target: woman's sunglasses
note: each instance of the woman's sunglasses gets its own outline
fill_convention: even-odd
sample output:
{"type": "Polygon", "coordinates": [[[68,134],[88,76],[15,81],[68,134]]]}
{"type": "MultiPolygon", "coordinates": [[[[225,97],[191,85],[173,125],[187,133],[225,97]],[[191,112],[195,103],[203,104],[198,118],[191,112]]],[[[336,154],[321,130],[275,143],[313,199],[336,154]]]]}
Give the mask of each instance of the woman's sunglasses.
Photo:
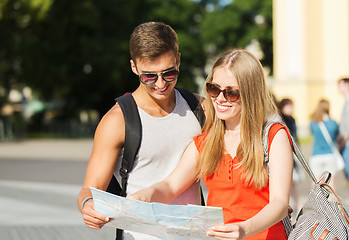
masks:
{"type": "Polygon", "coordinates": [[[163,80],[167,82],[171,82],[177,79],[179,74],[179,70],[177,69],[172,69],[163,72],[157,73],[144,73],[139,75],[139,78],[142,83],[146,85],[150,85],[155,83],[158,79],[159,75],[160,74],[163,80]]]}
{"type": "Polygon", "coordinates": [[[211,83],[206,83],[206,88],[209,95],[214,98],[218,97],[221,92],[223,92],[223,95],[226,100],[230,102],[235,102],[239,100],[240,98],[240,94],[238,89],[233,89],[230,87],[226,88],[222,90],[216,85],[211,83]]]}

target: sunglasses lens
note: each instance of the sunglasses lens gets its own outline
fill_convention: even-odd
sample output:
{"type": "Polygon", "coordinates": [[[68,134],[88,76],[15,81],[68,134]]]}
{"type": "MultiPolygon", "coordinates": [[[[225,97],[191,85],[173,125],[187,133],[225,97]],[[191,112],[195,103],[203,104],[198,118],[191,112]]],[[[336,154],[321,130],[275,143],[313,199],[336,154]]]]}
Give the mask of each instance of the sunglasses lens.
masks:
{"type": "Polygon", "coordinates": [[[220,93],[221,92],[220,89],[213,84],[209,83],[206,83],[206,87],[207,91],[211,97],[218,97],[218,96],[220,93]]]}
{"type": "Polygon", "coordinates": [[[176,79],[177,79],[178,75],[179,75],[179,71],[175,69],[167,71],[162,74],[162,78],[167,81],[172,81],[176,79]]]}
{"type": "Polygon", "coordinates": [[[230,102],[234,102],[240,99],[240,95],[239,90],[234,90],[230,88],[225,88],[227,89],[222,90],[218,87],[214,84],[208,83],[206,83],[206,89],[210,96],[215,98],[218,97],[221,92],[222,91],[225,99],[229,101],[230,102]]]}
{"type": "Polygon", "coordinates": [[[224,97],[229,101],[231,102],[235,102],[235,101],[239,100],[240,96],[239,90],[229,90],[225,91],[224,97]]]}
{"type": "Polygon", "coordinates": [[[145,73],[140,75],[140,80],[145,84],[150,84],[154,83],[157,79],[157,74],[151,73],[145,73]]]}

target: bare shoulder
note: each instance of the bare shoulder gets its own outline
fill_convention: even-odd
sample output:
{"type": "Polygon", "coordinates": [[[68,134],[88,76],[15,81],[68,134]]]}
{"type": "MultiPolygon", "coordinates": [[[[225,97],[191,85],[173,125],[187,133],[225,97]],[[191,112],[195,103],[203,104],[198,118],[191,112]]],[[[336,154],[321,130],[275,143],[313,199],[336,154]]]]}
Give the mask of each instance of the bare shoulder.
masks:
{"type": "Polygon", "coordinates": [[[100,122],[97,127],[95,134],[95,141],[106,142],[117,145],[123,145],[124,139],[125,126],[124,117],[121,109],[118,103],[116,103],[102,118],[100,122]]]}
{"type": "Polygon", "coordinates": [[[124,121],[124,119],[122,111],[119,104],[117,102],[103,117],[101,121],[124,121]]]}

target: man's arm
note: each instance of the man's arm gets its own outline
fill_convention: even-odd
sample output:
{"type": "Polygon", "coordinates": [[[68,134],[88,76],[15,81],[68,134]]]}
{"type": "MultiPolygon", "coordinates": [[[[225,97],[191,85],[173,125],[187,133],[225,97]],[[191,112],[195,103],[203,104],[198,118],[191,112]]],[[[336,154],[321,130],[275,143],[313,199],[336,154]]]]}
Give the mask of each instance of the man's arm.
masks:
{"type": "Polygon", "coordinates": [[[99,229],[110,220],[107,217],[95,211],[91,193],[89,187],[93,187],[102,190],[106,190],[107,188],[116,166],[117,160],[124,143],[125,125],[122,112],[118,104],[115,104],[110,110],[101,120],[97,128],[95,133],[93,150],[88,164],[84,183],[78,197],[78,207],[83,216],[85,224],[90,228],[99,229]]]}

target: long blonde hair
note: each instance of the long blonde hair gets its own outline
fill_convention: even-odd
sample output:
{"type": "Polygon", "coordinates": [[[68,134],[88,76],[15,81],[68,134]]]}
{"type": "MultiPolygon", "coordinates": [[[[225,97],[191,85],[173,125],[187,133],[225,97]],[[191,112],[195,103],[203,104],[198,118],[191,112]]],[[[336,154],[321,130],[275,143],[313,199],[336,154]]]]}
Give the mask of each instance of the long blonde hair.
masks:
{"type": "MultiPolygon", "coordinates": [[[[230,69],[237,81],[240,92],[241,106],[241,120],[240,135],[241,141],[237,149],[236,155],[245,173],[243,177],[246,185],[253,184],[256,189],[260,189],[266,185],[268,180],[268,176],[264,166],[264,156],[262,140],[262,133],[264,124],[269,116],[277,113],[275,105],[266,87],[262,65],[252,54],[245,50],[241,49],[236,49],[228,51],[219,57],[214,64],[211,72],[205,82],[212,82],[213,78],[213,74],[218,67],[223,67],[230,69]]],[[[205,88],[205,93],[208,100],[208,104],[206,110],[206,121],[203,128],[203,134],[207,134],[202,151],[199,157],[198,177],[203,176],[208,176],[216,172],[222,160],[223,155],[225,151],[224,135],[225,131],[225,125],[223,120],[217,118],[211,99],[205,88]]]]}
{"type": "Polygon", "coordinates": [[[323,116],[327,114],[328,115],[329,115],[330,107],[329,101],[328,101],[325,99],[321,99],[318,104],[315,111],[314,112],[311,117],[311,119],[315,122],[319,122],[323,121],[323,116]]]}

